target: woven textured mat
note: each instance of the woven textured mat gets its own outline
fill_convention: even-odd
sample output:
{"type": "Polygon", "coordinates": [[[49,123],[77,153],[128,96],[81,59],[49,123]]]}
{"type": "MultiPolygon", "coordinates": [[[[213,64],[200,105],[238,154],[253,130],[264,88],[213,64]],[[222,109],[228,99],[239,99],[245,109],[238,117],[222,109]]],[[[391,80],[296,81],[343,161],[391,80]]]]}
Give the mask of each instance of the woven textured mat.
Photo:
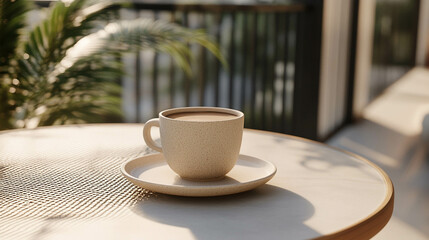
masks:
{"type": "Polygon", "coordinates": [[[141,135],[142,125],[86,125],[80,126],[49,127],[32,130],[24,130],[0,132],[0,239],[13,239],[24,238],[37,239],[45,224],[53,224],[56,219],[79,220],[91,220],[99,218],[120,217],[127,213],[126,209],[138,202],[153,196],[151,192],[134,186],[123,178],[120,172],[120,165],[126,160],[139,157],[149,153],[148,149],[144,146],[141,135]]]}

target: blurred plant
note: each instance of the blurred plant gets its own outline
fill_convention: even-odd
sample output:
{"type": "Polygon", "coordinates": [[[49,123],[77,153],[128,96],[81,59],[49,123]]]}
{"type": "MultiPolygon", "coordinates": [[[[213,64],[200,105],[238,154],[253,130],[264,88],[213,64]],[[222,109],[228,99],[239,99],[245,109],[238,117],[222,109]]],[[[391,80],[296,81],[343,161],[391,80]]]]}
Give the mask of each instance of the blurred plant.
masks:
{"type": "Polygon", "coordinates": [[[195,43],[204,46],[222,61],[224,61],[216,45],[201,31],[184,28],[177,25],[146,19],[137,19],[129,21],[115,21],[116,11],[119,7],[118,3],[106,1],[80,0],[55,2],[48,10],[47,18],[28,32],[24,31],[26,13],[35,7],[27,0],[0,0],[0,130],[19,127],[32,127],[56,124],[91,122],[102,122],[113,117],[117,119],[121,117],[120,102],[121,89],[118,80],[123,73],[121,59],[119,53],[149,49],[170,54],[186,73],[190,74],[189,61],[191,54],[188,44],[195,43]]]}

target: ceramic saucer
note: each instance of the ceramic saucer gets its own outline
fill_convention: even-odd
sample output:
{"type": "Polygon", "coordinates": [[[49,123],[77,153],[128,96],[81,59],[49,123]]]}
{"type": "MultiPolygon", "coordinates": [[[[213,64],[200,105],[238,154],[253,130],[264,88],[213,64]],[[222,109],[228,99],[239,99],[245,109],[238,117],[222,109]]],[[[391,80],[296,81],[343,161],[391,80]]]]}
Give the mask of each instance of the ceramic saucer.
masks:
{"type": "Polygon", "coordinates": [[[271,179],[276,172],[276,167],[271,163],[252,156],[240,155],[235,166],[224,178],[213,181],[194,181],[186,180],[181,178],[169,168],[162,154],[152,154],[125,162],[121,167],[121,171],[124,177],[134,184],[149,190],[166,194],[182,196],[190,196],[199,197],[216,196],[232,194],[247,191],[257,187],[265,183],[271,179]]]}

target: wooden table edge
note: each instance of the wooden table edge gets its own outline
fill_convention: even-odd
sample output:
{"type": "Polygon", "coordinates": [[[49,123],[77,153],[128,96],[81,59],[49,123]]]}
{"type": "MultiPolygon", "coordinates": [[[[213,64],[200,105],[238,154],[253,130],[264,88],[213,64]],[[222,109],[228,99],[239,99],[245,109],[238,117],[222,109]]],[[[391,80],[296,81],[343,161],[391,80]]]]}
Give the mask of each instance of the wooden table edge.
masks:
{"type": "Polygon", "coordinates": [[[289,138],[295,139],[321,145],[354,157],[360,159],[373,167],[382,175],[387,187],[387,192],[383,202],[379,205],[375,211],[359,222],[337,231],[320,237],[314,238],[316,240],[339,239],[369,239],[374,236],[383,229],[390,219],[392,215],[394,206],[394,187],[392,182],[388,175],[378,166],[374,163],[363,157],[345,150],[319,142],[312,140],[296,136],[260,130],[250,129],[246,129],[246,131],[257,132],[289,138]]]}

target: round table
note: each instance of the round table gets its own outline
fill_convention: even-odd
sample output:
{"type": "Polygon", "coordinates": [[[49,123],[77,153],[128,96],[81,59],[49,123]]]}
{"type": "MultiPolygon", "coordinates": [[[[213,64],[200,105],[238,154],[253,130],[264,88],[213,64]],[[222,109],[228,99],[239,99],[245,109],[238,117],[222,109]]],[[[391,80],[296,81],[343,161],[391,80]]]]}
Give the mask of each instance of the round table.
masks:
{"type": "Polygon", "coordinates": [[[123,162],[153,152],[142,142],[142,124],[99,124],[95,125],[76,125],[40,128],[31,130],[0,131],[0,239],[181,239],[368,239],[381,230],[391,217],[393,206],[393,185],[387,174],[374,164],[356,155],[316,142],[296,137],[263,131],[245,130],[240,154],[250,155],[273,163],[277,166],[277,174],[268,183],[251,191],[227,196],[198,198],[171,196],[157,193],[134,186],[121,175],[120,167],[123,162]]]}

